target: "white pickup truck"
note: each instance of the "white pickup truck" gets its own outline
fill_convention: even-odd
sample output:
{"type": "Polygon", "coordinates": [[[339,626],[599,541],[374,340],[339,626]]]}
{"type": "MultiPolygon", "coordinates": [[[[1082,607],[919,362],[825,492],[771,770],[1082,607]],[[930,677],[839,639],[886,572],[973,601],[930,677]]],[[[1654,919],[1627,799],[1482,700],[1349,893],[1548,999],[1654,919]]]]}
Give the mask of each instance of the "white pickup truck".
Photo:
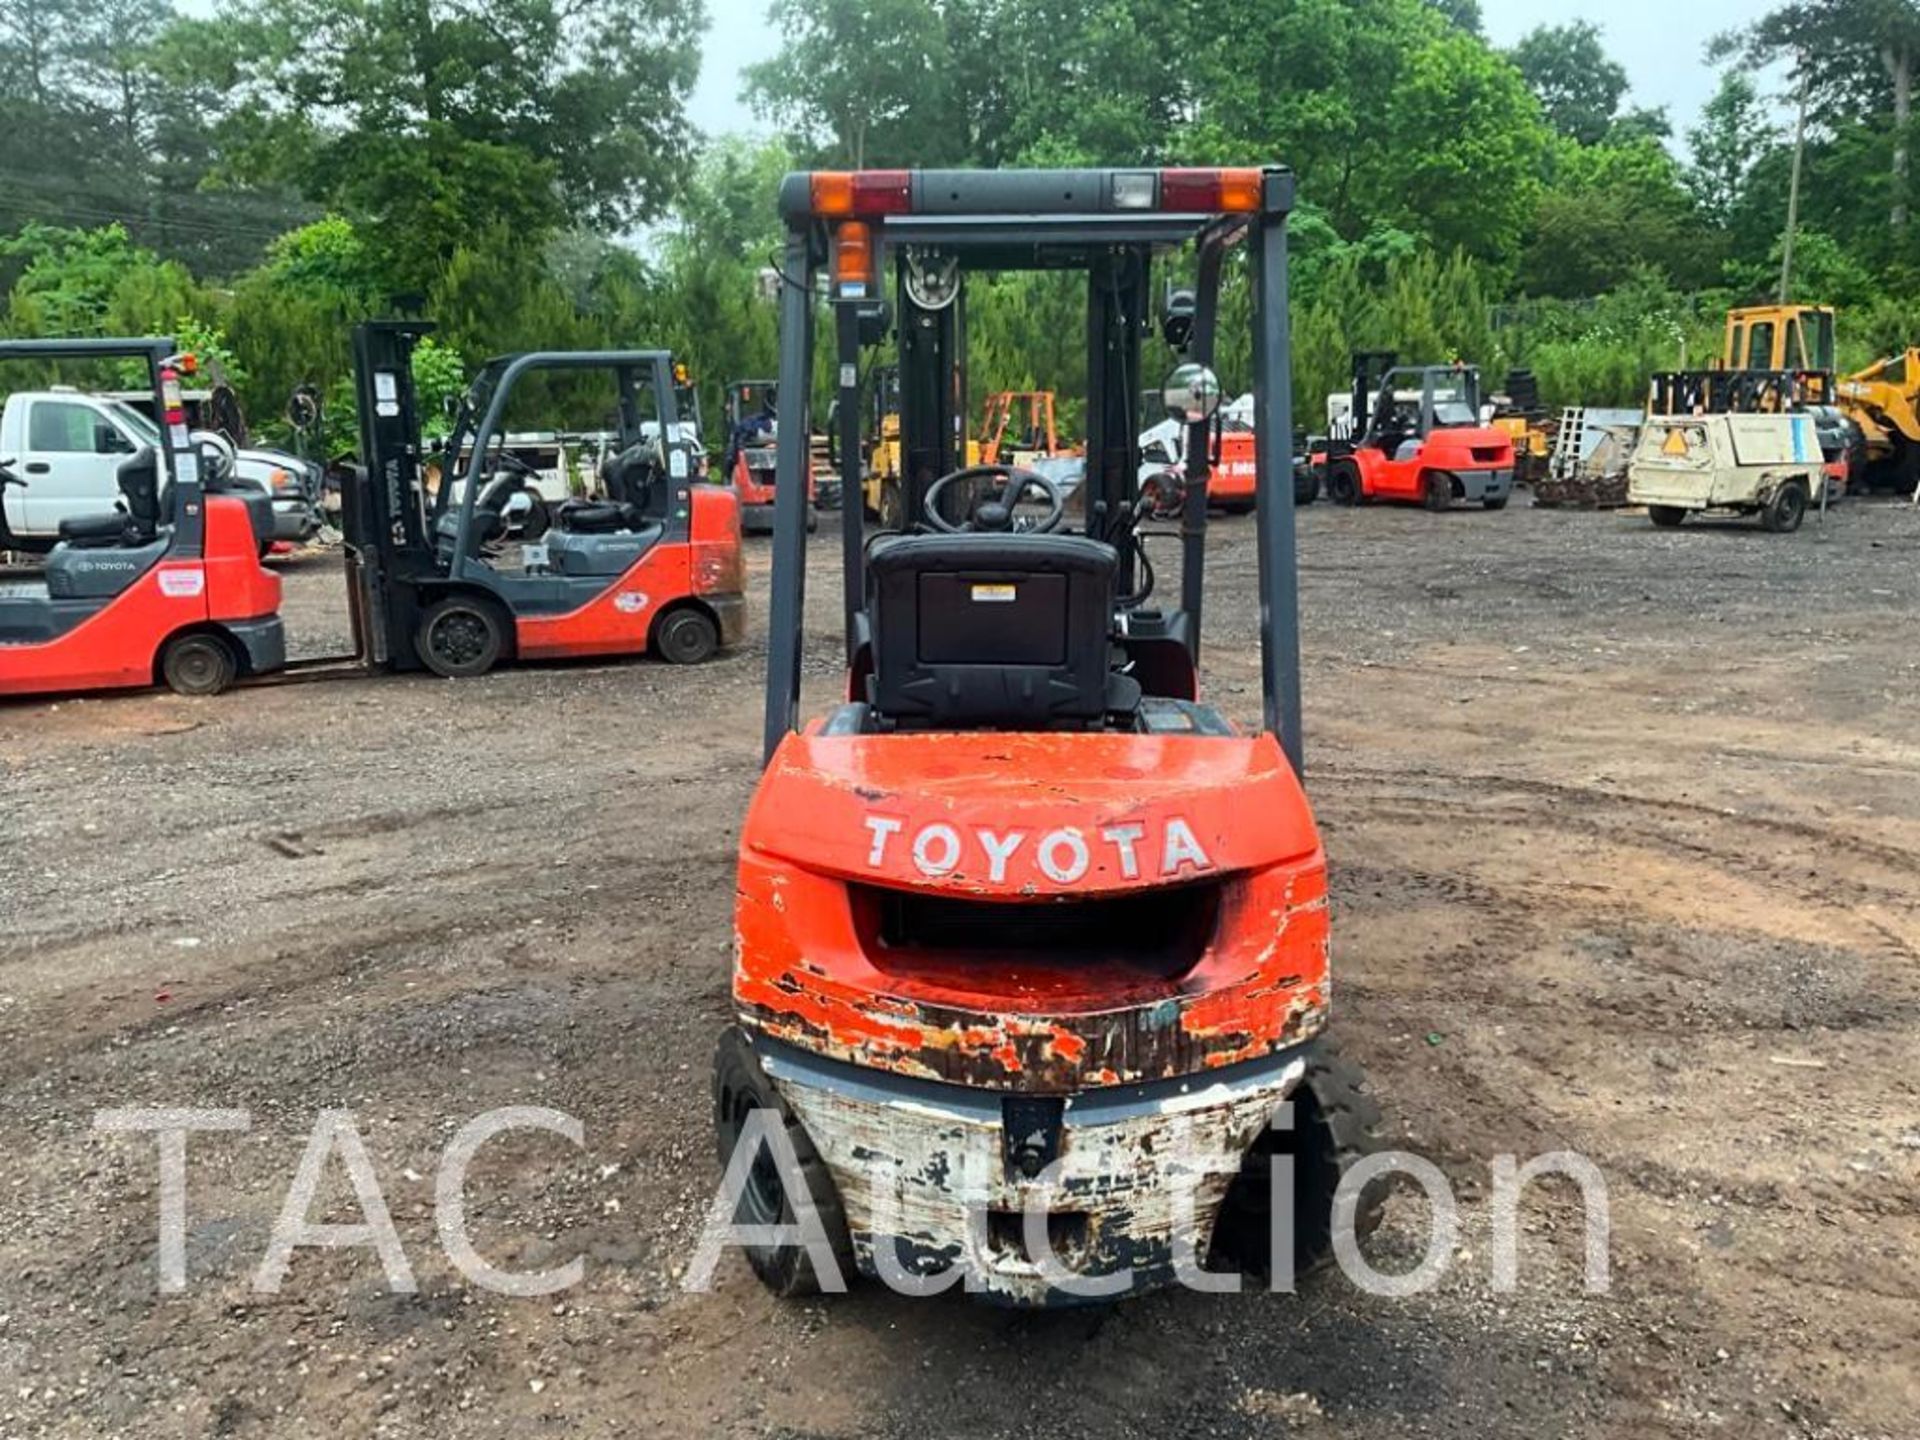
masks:
{"type": "MultiPolygon", "coordinates": [[[[117,477],[120,464],[143,446],[160,443],[155,422],[120,399],[59,388],[10,394],[0,414],[0,460],[25,486],[3,488],[6,528],[22,549],[51,549],[63,520],[113,511],[119,498],[117,477]]],[[[235,478],[262,488],[273,499],[273,539],[299,542],[310,538],[320,527],[318,468],[281,452],[243,448],[236,455],[235,478]]]]}

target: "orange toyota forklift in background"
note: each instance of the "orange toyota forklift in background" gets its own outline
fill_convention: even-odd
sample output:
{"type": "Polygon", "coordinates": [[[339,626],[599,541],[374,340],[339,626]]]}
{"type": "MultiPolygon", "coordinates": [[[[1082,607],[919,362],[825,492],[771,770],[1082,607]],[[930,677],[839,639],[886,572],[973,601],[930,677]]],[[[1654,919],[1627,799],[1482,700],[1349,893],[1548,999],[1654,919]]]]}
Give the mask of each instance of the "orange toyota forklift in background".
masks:
{"type": "Polygon", "coordinates": [[[361,664],[456,677],[479,676],[504,659],[545,660],[653,653],[673,663],[697,663],[739,640],[745,624],[738,503],[725,489],[693,483],[693,440],[678,426],[672,357],[665,351],[535,352],[490,360],[469,388],[441,454],[468,457],[464,474],[447,473],[429,494],[410,355],[429,324],[407,320],[363,323],[353,337],[363,465],[347,479],[343,511],[350,597],[361,664]],[[507,544],[506,517],[515,496],[535,483],[539,474],[503,449],[509,401],[518,386],[535,374],[561,378],[583,372],[610,374],[618,389],[618,442],[597,477],[605,498],[562,502],[537,542],[507,544]]]}
{"type": "MultiPolygon", "coordinates": [[[[1294,181],[1286,169],[800,173],[786,177],[779,442],[764,770],[740,839],[732,1024],[719,1041],[713,1084],[719,1156],[728,1164],[757,1112],[785,1129],[799,1172],[758,1154],[740,1203],[742,1223],[791,1226],[803,1211],[820,1221],[839,1266],[1030,1306],[1103,1298],[1170,1282],[1185,1253],[1231,1270],[1276,1271],[1271,1215],[1289,1214],[1300,1269],[1328,1253],[1336,1182],[1369,1146],[1375,1113],[1357,1072],[1330,1047],[1326,865],[1302,773],[1285,239],[1294,181]],[[1017,465],[965,465],[952,369],[963,350],[968,276],[1022,268],[1082,274],[1088,311],[1085,517],[1070,521],[1056,483],[1017,465]],[[806,565],[803,489],[817,274],[831,273],[843,464],[858,464],[862,315],[889,269],[895,284],[905,511],[900,529],[868,538],[852,505],[841,531],[847,678],[844,700],[807,721],[800,717],[806,565]],[[1251,254],[1263,720],[1246,731],[1201,696],[1200,669],[1215,335],[1223,260],[1243,243],[1251,254]],[[1147,530],[1135,412],[1157,262],[1191,253],[1197,306],[1164,400],[1189,431],[1184,509],[1177,536],[1147,530]],[[1158,594],[1150,546],[1181,547],[1179,594],[1158,594]]],[[[782,1296],[813,1291],[824,1279],[800,1244],[755,1243],[746,1252],[756,1275],[782,1296]]],[[[1378,1220],[1372,1189],[1359,1198],[1357,1232],[1378,1220]]]]}
{"type": "MultiPolygon", "coordinates": [[[[182,695],[208,696],[225,691],[238,677],[271,674],[285,666],[280,577],[261,565],[261,520],[246,495],[222,492],[227,477],[216,471],[231,458],[211,448],[199,450],[190,439],[181,395],[182,358],[172,338],[0,341],[0,360],[139,360],[146,366],[160,429],[159,443],[137,450],[118,465],[120,509],[61,521],[58,540],[38,577],[0,584],[0,696],[137,688],[163,683],[182,695]]],[[[9,457],[0,457],[0,491],[31,488],[32,477],[15,474],[9,457]]],[[[12,548],[0,504],[0,552],[12,548]]]]}
{"type": "MultiPolygon", "coordinates": [[[[724,398],[726,437],[721,469],[739,502],[743,530],[747,533],[766,534],[773,530],[776,475],[775,444],[778,386],[770,380],[739,380],[727,385],[724,398]]],[[[820,500],[814,469],[810,461],[806,470],[807,524],[810,532],[818,527],[815,509],[820,500]]]]}
{"type": "Polygon", "coordinates": [[[1326,494],[1336,505],[1357,506],[1376,500],[1419,502],[1431,510],[1447,510],[1458,499],[1494,512],[1507,506],[1513,487],[1516,462],[1512,435],[1482,419],[1478,369],[1466,364],[1401,366],[1392,352],[1356,352],[1348,436],[1331,438],[1310,462],[1323,477],[1326,494]]]}

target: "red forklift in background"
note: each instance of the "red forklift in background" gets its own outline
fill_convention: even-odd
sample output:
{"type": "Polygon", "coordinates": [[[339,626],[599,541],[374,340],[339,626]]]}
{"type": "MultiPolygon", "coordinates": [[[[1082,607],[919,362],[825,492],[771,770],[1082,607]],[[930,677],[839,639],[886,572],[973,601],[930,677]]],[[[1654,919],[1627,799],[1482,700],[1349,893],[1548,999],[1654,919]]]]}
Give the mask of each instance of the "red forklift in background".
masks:
{"type": "Polygon", "coordinates": [[[1347,435],[1329,439],[1310,462],[1323,476],[1326,495],[1337,505],[1356,506],[1378,499],[1422,503],[1430,510],[1447,510],[1459,499],[1495,511],[1507,506],[1514,482],[1515,459],[1512,435],[1482,419],[1478,369],[1465,364],[1401,367],[1392,352],[1357,352],[1354,357],[1354,381],[1347,435]]]}
{"type": "Polygon", "coordinates": [[[672,357],[665,351],[537,352],[489,360],[466,394],[444,446],[441,482],[429,492],[410,356],[429,324],[407,320],[365,323],[354,331],[354,352],[363,464],[345,486],[343,514],[350,593],[360,663],[455,677],[478,676],[504,659],[539,660],[653,653],[673,663],[699,663],[740,638],[745,623],[738,504],[724,489],[692,483],[694,443],[678,425],[672,357]],[[515,548],[505,533],[514,499],[539,477],[504,449],[508,401],[530,376],[563,376],[608,371],[618,387],[617,440],[598,477],[604,498],[570,500],[554,507],[545,533],[515,548]],[[464,474],[452,474],[452,457],[467,456],[464,474]]]}
{"type": "MultiPolygon", "coordinates": [[[[725,389],[724,414],[727,433],[721,468],[739,502],[742,527],[746,533],[765,534],[773,531],[776,476],[777,384],[769,380],[741,380],[730,383],[725,389]]],[[[810,460],[805,472],[806,522],[809,532],[816,530],[819,495],[814,468],[810,460]]]]}
{"type": "MultiPolygon", "coordinates": [[[[261,566],[259,506],[242,493],[224,493],[230,456],[190,441],[180,388],[184,361],[172,338],[0,341],[0,360],[144,361],[160,426],[160,442],[129,455],[118,467],[120,509],[64,521],[39,578],[0,584],[0,696],[137,688],[163,683],[182,695],[209,696],[225,691],[239,677],[271,674],[285,666],[280,577],[261,566]]],[[[0,489],[30,486],[0,456],[0,489]]],[[[0,552],[11,548],[0,506],[0,552]]]]}
{"type": "MultiPolygon", "coordinates": [[[[765,1227],[816,1219],[839,1267],[1026,1306],[1080,1302],[1169,1283],[1185,1260],[1258,1273],[1280,1269],[1271,1215],[1289,1215],[1300,1269],[1328,1254],[1338,1180],[1369,1147],[1375,1114],[1358,1074],[1330,1045],[1326,860],[1302,783],[1285,235],[1294,182],[1285,169],[801,173],[784,180],[780,408],[764,771],[740,838],[732,1025],[718,1043],[713,1098],[722,1165],[770,1121],[799,1168],[754,1154],[737,1219],[765,1227]],[[1057,483],[1018,465],[966,465],[960,396],[968,277],[1013,269],[1084,276],[1088,334],[1085,507],[1071,523],[1057,483]],[[842,464],[858,481],[861,346],[881,341],[862,322],[889,266],[895,282],[905,512],[899,529],[867,538],[858,507],[846,507],[841,531],[847,684],[844,702],[801,723],[806,567],[803,489],[817,274],[830,267],[842,464]],[[1219,283],[1230,249],[1250,251],[1263,724],[1247,732],[1201,698],[1199,671],[1219,283]],[[1183,522],[1172,536],[1146,529],[1136,408],[1155,263],[1189,255],[1198,275],[1190,327],[1162,332],[1181,359],[1163,398],[1188,433],[1183,522]],[[1180,545],[1179,594],[1159,596],[1148,546],[1180,545]]],[[[818,1288],[817,1252],[764,1231],[745,1253],[760,1280],[782,1296],[818,1288]]],[[[1377,1221],[1377,1190],[1350,1197],[1357,1234],[1377,1221]]]]}

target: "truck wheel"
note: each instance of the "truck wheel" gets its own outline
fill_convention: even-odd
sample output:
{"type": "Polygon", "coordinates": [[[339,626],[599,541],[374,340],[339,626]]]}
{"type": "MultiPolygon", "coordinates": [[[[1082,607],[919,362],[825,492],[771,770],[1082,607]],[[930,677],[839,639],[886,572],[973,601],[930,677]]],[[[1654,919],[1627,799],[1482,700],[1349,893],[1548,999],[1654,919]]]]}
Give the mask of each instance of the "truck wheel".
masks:
{"type": "Polygon", "coordinates": [[[1687,512],[1682,507],[1653,505],[1648,508],[1649,518],[1654,525],[1661,528],[1676,528],[1684,522],[1687,512]]]}
{"type": "Polygon", "coordinates": [[[1336,505],[1350,507],[1360,505],[1363,499],[1362,478],[1357,464],[1350,460],[1341,460],[1333,463],[1328,471],[1327,484],[1328,497],[1336,505]]]}
{"type": "Polygon", "coordinates": [[[906,523],[906,507],[902,488],[898,480],[888,479],[882,483],[878,511],[878,524],[883,531],[903,531],[906,523]]]}
{"type": "Polygon", "coordinates": [[[1453,500],[1452,476],[1445,472],[1434,471],[1427,474],[1423,495],[1425,507],[1431,511],[1445,511],[1451,507],[1453,500]]]}
{"type": "Polygon", "coordinates": [[[178,637],[168,644],[161,658],[161,674],[167,685],[178,694],[191,697],[210,697],[223,693],[233,684],[238,672],[238,664],[230,645],[220,636],[202,633],[178,637]]]}
{"type": "Polygon", "coordinates": [[[1296,472],[1294,483],[1294,501],[1297,506],[1311,505],[1320,497],[1321,481],[1319,473],[1310,467],[1304,467],[1296,472]]]}
{"type": "MultiPolygon", "coordinates": [[[[720,1038],[714,1061],[713,1092],[718,1157],[724,1173],[737,1149],[749,1116],[756,1110],[775,1112],[791,1145],[807,1192],[801,1203],[810,1203],[828,1240],[844,1282],[853,1276],[852,1246],[847,1223],[832,1177],[804,1128],[768,1081],[740,1027],[729,1025],[720,1038]]],[[[771,1154],[762,1146],[742,1191],[736,1223],[764,1226],[795,1226],[799,1214],[771,1154]]],[[[823,1284],[804,1245],[746,1247],[747,1259],[756,1276],[776,1297],[787,1298],[820,1293],[823,1284]]]]}
{"type": "Polygon", "coordinates": [[[659,656],[670,663],[683,665],[701,663],[711,658],[718,650],[720,638],[718,628],[709,616],[697,609],[682,608],[665,613],[656,624],[652,647],[659,656]]]}
{"type": "Polygon", "coordinates": [[[498,661],[504,649],[505,638],[502,617],[494,605],[468,596],[452,596],[435,603],[425,614],[416,633],[416,648],[422,661],[431,672],[445,678],[471,678],[486,674],[498,661]]]}
{"type": "Polygon", "coordinates": [[[1800,528],[1809,502],[1808,490],[1802,481],[1794,480],[1779,486],[1761,512],[1761,522],[1764,529],[1774,533],[1792,533],[1800,528]]]}
{"type": "MultiPolygon", "coordinates": [[[[1215,1264],[1237,1267],[1241,1273],[1271,1278],[1275,1272],[1272,1248],[1274,1158],[1287,1157],[1292,1167],[1281,1176],[1292,1185],[1293,1273],[1301,1277],[1325,1265],[1333,1256],[1335,1194],[1346,1172],[1378,1148],[1379,1108],[1366,1091],[1363,1071],[1342,1056],[1332,1040],[1323,1037],[1310,1048],[1307,1073],[1292,1097],[1292,1128],[1270,1128],[1250,1147],[1229,1189],[1215,1228],[1212,1249],[1215,1264]]],[[[1385,1183],[1370,1183],[1357,1198],[1351,1229],[1357,1241],[1371,1235],[1380,1224],[1385,1183]]]]}
{"type": "Polygon", "coordinates": [[[1507,507],[1509,496],[1502,495],[1497,497],[1487,497],[1483,499],[1483,508],[1489,511],[1500,511],[1507,507]]]}

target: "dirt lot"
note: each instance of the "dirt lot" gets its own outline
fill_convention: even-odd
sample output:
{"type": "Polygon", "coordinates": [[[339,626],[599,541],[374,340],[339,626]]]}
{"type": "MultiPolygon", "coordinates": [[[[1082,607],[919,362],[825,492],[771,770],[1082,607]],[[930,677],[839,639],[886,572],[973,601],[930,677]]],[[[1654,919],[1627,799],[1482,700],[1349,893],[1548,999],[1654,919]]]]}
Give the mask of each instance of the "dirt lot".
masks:
{"type": "MultiPolygon", "coordinates": [[[[1463,1251],[1438,1289],[1408,1302],[1366,1298],[1334,1274],[1290,1297],[1165,1294],[1106,1311],[1032,1316],[863,1291],[829,1303],[772,1303],[731,1256],[710,1295],[677,1283],[716,1178],[707,1111],[708,1056],[726,1008],[732,844],[755,775],[763,646],[691,672],[648,664],[510,672],[468,685],[372,678],[263,689],[197,705],[162,695],[0,709],[0,1437],[628,1435],[1913,1436],[1920,1413],[1920,513],[1857,503],[1792,537],[1516,507],[1503,515],[1304,511],[1309,780],[1333,863],[1339,1031],[1372,1072],[1395,1135],[1442,1166],[1463,1198],[1463,1251]],[[418,1294],[391,1296],[370,1252],[302,1253],[278,1296],[255,1296],[250,1282],[317,1114],[353,1111],[418,1278],[418,1294]],[[585,1254],[586,1282],[559,1298],[502,1300],[464,1286],[434,1243],[433,1178],[441,1147],[474,1114],[513,1102],[559,1107],[584,1121],[585,1149],[534,1136],[497,1142],[475,1171],[469,1208],[483,1253],[528,1268],[585,1254]],[[1575,1192],[1539,1189],[1518,1293],[1492,1290],[1484,1210],[1492,1157],[1571,1148],[1594,1159],[1610,1183],[1613,1292],[1582,1294],[1575,1192]],[[156,1295],[154,1145],[91,1130],[96,1109],[140,1104],[246,1109],[252,1129],[191,1142],[186,1293],[156,1295]]],[[[1208,661],[1212,694],[1243,718],[1258,710],[1249,522],[1215,529],[1208,661]]],[[[288,618],[308,654],[339,647],[344,623],[331,559],[290,562],[288,618]]],[[[835,572],[817,550],[809,672],[824,697],[835,672],[835,572]]],[[[1392,1201],[1380,1263],[1417,1253],[1426,1211],[1407,1195],[1392,1201]]],[[[358,1218],[341,1182],[324,1191],[338,1220],[358,1218]]]]}

